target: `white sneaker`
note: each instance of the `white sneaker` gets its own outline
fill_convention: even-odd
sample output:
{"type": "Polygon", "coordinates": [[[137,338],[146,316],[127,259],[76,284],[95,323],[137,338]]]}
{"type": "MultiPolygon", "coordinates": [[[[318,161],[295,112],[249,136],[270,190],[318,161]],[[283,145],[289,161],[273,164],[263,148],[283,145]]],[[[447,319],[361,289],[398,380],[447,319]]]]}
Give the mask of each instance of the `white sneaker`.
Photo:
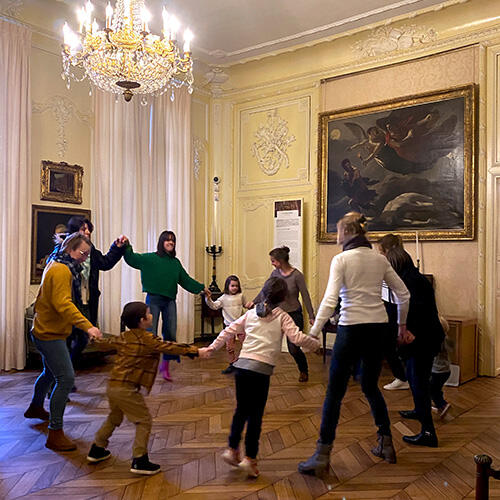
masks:
{"type": "Polygon", "coordinates": [[[222,459],[227,463],[232,466],[237,467],[239,466],[240,460],[239,450],[234,449],[230,448],[227,448],[222,454],[222,459]]]}
{"type": "Polygon", "coordinates": [[[409,383],[396,378],[392,382],[382,387],[386,390],[400,390],[409,389],[409,383]]]}
{"type": "Polygon", "coordinates": [[[239,464],[239,468],[246,472],[247,472],[248,476],[253,478],[257,478],[259,475],[259,471],[257,467],[257,462],[255,459],[251,459],[247,457],[245,457],[239,464]]]}

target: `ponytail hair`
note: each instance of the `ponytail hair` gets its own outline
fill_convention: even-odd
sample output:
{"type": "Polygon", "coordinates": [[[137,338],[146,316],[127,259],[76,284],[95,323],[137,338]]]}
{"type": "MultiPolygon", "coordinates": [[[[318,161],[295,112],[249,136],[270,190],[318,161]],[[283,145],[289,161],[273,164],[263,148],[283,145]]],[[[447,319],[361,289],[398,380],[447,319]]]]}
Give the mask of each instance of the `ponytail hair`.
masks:
{"type": "Polygon", "coordinates": [[[343,216],[337,223],[338,230],[342,231],[346,234],[353,236],[362,235],[366,234],[366,225],[367,221],[364,215],[358,212],[349,212],[343,216]]]}
{"type": "Polygon", "coordinates": [[[269,252],[270,257],[278,261],[287,263],[289,262],[289,258],[290,250],[287,246],[283,246],[275,248],[269,252]]]}
{"type": "Polygon", "coordinates": [[[256,312],[259,317],[265,317],[280,303],[284,301],[288,293],[288,287],[286,283],[282,278],[276,277],[270,277],[265,283],[262,290],[264,301],[256,305],[256,312]]]}
{"type": "Polygon", "coordinates": [[[382,251],[396,272],[396,273],[400,274],[403,269],[414,265],[411,257],[404,249],[402,239],[399,235],[389,234],[381,238],[378,242],[382,251]]]}

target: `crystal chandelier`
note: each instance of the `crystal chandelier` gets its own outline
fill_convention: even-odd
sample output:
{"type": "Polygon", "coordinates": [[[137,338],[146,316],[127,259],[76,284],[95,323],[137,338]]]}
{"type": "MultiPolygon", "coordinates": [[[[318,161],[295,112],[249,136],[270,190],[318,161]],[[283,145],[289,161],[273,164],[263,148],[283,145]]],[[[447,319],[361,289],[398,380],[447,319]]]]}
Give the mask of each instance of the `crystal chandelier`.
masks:
{"type": "Polygon", "coordinates": [[[105,91],[122,94],[127,102],[135,95],[141,95],[143,101],[150,95],[161,95],[171,88],[173,100],[173,89],[185,84],[192,94],[193,75],[192,70],[193,63],[190,48],[190,43],[193,36],[189,29],[185,30],[183,50],[179,49],[176,38],[180,25],[175,16],[171,15],[163,7],[163,37],[150,33],[148,23],[151,17],[145,6],[144,0],[117,0],[114,10],[109,3],[106,9],[106,25],[104,29],[100,29],[93,15],[94,8],[90,0],[78,11],[79,29],[77,34],[65,23],[63,28],[64,40],[62,51],[63,72],[62,76],[69,90],[70,80],[83,81],[86,77],[95,86],[105,91]],[[81,71],[74,72],[75,67],[81,71]]]}

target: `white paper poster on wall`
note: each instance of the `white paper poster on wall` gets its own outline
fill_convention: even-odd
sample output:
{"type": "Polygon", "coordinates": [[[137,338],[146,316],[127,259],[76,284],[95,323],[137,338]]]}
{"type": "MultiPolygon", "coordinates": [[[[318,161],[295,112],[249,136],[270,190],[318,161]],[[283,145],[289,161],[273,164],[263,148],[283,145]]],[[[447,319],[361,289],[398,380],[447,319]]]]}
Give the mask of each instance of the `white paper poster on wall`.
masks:
{"type": "Polygon", "coordinates": [[[289,247],[290,251],[290,264],[302,271],[303,259],[303,199],[297,200],[274,201],[274,247],[285,246],[289,247]]]}
{"type": "MultiPolygon", "coordinates": [[[[290,250],[290,264],[294,267],[302,271],[303,257],[303,199],[297,200],[274,201],[274,247],[287,246],[290,250]]],[[[288,352],[287,345],[285,336],[283,336],[282,348],[282,352],[288,352]]]]}

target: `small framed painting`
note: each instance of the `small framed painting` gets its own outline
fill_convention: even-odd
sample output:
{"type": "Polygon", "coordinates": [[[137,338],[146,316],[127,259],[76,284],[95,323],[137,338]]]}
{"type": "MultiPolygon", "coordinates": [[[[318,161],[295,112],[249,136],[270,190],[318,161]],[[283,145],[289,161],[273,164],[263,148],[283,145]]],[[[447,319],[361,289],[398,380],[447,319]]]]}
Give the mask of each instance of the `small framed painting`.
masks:
{"type": "Polygon", "coordinates": [[[82,204],[83,171],[83,167],[76,165],[70,165],[65,162],[58,163],[46,160],[41,161],[41,199],[46,200],[70,203],[78,204],[82,204]]]}

